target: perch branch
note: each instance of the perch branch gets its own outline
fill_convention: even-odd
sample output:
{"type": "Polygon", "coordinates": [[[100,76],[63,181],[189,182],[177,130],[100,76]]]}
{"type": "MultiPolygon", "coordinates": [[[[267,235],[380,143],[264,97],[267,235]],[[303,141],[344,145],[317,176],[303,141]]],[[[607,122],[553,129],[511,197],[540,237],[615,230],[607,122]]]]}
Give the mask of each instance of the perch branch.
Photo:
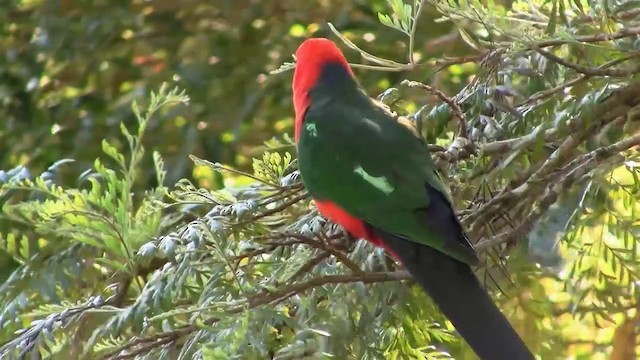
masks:
{"type": "MultiPolygon", "coordinates": [[[[268,304],[280,303],[293,296],[300,294],[317,287],[328,285],[346,284],[359,282],[366,283],[372,283],[405,280],[410,279],[410,274],[405,271],[397,271],[393,272],[374,272],[358,274],[340,275],[328,275],[316,278],[290,285],[269,293],[262,293],[246,299],[246,304],[238,305],[228,309],[224,313],[231,314],[236,314],[249,309],[268,304]]],[[[178,340],[182,337],[194,332],[200,328],[196,325],[187,325],[179,329],[154,335],[147,337],[136,338],[126,344],[118,350],[105,355],[102,359],[117,360],[130,359],[149,351],[159,346],[167,344],[178,340]]],[[[211,317],[202,321],[206,325],[211,325],[219,321],[219,317],[211,317]]]]}

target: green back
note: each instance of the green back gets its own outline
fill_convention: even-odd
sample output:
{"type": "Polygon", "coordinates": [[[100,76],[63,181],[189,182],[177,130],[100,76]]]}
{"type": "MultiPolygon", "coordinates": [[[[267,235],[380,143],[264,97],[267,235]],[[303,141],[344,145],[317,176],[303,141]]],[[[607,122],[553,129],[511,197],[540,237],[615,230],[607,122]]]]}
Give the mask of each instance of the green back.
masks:
{"type": "Polygon", "coordinates": [[[314,198],[332,201],[352,215],[374,226],[406,239],[433,247],[462,261],[471,263],[476,261],[476,254],[466,238],[452,210],[446,188],[437,174],[425,143],[383,109],[373,102],[357,85],[354,80],[343,79],[326,84],[320,83],[311,93],[312,102],[305,116],[298,145],[299,166],[305,185],[314,198]]]}

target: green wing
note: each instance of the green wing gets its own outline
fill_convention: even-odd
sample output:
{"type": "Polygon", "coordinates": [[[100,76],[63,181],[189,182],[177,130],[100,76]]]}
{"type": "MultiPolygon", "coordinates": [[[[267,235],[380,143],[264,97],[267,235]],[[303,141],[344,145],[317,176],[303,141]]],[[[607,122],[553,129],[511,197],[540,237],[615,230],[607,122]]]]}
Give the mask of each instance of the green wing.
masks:
{"type": "Polygon", "coordinates": [[[315,103],[307,110],[298,146],[298,156],[300,168],[306,187],[315,198],[332,201],[349,213],[373,226],[403,238],[435,248],[461,261],[474,264],[477,257],[452,209],[447,190],[437,173],[425,143],[414,135],[410,129],[401,124],[366,96],[341,101],[327,97],[315,103]]]}

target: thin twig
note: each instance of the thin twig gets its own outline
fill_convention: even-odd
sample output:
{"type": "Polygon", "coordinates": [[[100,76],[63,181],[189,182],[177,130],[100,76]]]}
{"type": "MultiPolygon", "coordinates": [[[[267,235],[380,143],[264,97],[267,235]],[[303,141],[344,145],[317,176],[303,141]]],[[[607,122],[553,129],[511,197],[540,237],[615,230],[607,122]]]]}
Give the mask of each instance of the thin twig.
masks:
{"type": "Polygon", "coordinates": [[[425,0],[415,1],[415,6],[413,10],[412,22],[412,26],[409,35],[409,51],[408,56],[409,64],[415,65],[414,53],[415,41],[415,36],[417,28],[418,20],[425,0]]]}
{"type": "Polygon", "coordinates": [[[477,62],[484,58],[488,52],[486,52],[479,55],[474,55],[455,57],[448,57],[440,59],[433,60],[429,65],[437,66],[439,71],[450,66],[472,62],[477,62]]]}
{"type": "Polygon", "coordinates": [[[566,39],[558,39],[536,42],[532,48],[535,49],[535,47],[542,48],[563,45],[569,43],[591,43],[602,42],[640,35],[640,27],[629,27],[614,33],[599,33],[591,35],[580,35],[568,40],[566,39]]]}
{"type": "Polygon", "coordinates": [[[355,274],[361,275],[363,272],[361,268],[354,262],[343,252],[335,248],[331,243],[331,239],[327,237],[323,234],[321,234],[325,242],[326,250],[336,257],[341,262],[355,274]]]}
{"type": "Polygon", "coordinates": [[[442,101],[448,104],[452,110],[453,116],[457,119],[458,125],[458,136],[464,138],[468,138],[468,134],[466,122],[466,118],[464,114],[456,100],[446,95],[442,91],[431,86],[420,82],[415,81],[403,80],[401,84],[405,86],[423,89],[439,98],[442,101]]]}
{"type": "Polygon", "coordinates": [[[297,280],[307,274],[316,266],[326,259],[330,257],[331,254],[328,252],[323,252],[310,259],[295,272],[292,276],[287,279],[287,283],[292,281],[297,280]]]}
{"type": "MultiPolygon", "coordinates": [[[[568,81],[553,88],[538,92],[521,103],[515,106],[517,108],[536,103],[541,100],[545,99],[552,96],[557,93],[567,88],[575,85],[583,81],[587,80],[592,77],[586,74],[582,74],[574,79],[568,81]]],[[[610,67],[618,64],[628,60],[633,57],[638,55],[638,54],[621,57],[605,63],[596,68],[599,69],[606,69],[610,67]]]]}
{"type": "Polygon", "coordinates": [[[533,45],[534,50],[543,56],[557,63],[576,71],[576,72],[590,76],[599,76],[622,77],[627,77],[640,72],[640,66],[636,66],[627,69],[611,68],[597,68],[581,66],[570,62],[547,51],[533,45]]]}
{"type": "Polygon", "coordinates": [[[305,191],[304,193],[293,198],[285,202],[278,206],[255,215],[249,219],[233,224],[235,226],[241,226],[250,223],[254,222],[259,219],[278,213],[288,208],[292,205],[308,198],[309,194],[305,191]]]}

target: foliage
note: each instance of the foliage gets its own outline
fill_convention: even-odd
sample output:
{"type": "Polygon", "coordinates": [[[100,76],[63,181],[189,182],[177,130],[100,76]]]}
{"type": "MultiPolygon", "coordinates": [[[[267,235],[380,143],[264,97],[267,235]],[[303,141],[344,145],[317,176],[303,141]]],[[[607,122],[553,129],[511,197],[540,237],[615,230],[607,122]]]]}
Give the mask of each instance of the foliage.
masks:
{"type": "MultiPolygon", "coordinates": [[[[157,131],[166,132],[159,124],[173,122],[209,102],[196,91],[189,91],[192,101],[181,91],[162,86],[142,112],[134,100],[132,107],[133,123],[119,108],[138,93],[119,94],[111,111],[120,125],[118,137],[91,130],[91,137],[106,137],[90,170],[84,171],[69,159],[59,160],[44,170],[38,162],[14,166],[18,159],[4,159],[13,169],[0,172],[2,213],[0,243],[0,357],[16,358],[37,352],[44,357],[99,358],[311,359],[316,358],[386,359],[471,357],[470,352],[420,289],[410,286],[410,276],[380,250],[351,237],[318,215],[300,181],[290,138],[281,135],[265,143],[265,151],[248,164],[231,165],[187,148],[195,165],[195,179],[168,180],[170,169],[157,151],[144,152],[157,143],[145,141],[157,131]]],[[[631,2],[547,1],[482,4],[476,1],[438,2],[394,0],[372,4],[369,11],[386,38],[405,41],[405,60],[398,60],[396,46],[380,52],[369,51],[368,30],[343,31],[345,24],[328,25],[327,30],[364,60],[355,65],[369,90],[376,69],[387,73],[379,99],[399,114],[409,116],[430,144],[437,164],[450,185],[463,222],[487,263],[478,273],[490,287],[499,287],[495,298],[534,352],[542,358],[600,358],[635,352],[637,341],[629,327],[640,315],[637,299],[640,177],[640,115],[638,45],[640,11],[631,2]],[[468,53],[454,57],[431,57],[422,23],[449,31],[443,39],[463,44],[468,53]]],[[[238,85],[247,76],[238,65],[230,77],[238,85]]],[[[43,10],[19,1],[18,12],[43,10]]],[[[137,26],[129,14],[120,19],[124,27],[137,26]]],[[[211,7],[183,10],[186,18],[211,7]]],[[[272,75],[268,81],[275,83],[287,75],[272,75]]],[[[95,156],[95,147],[80,157],[95,156]]],[[[133,38],[146,33],[130,30],[133,38]]],[[[181,54],[186,64],[192,53],[181,54]]],[[[261,91],[275,93],[275,85],[261,91]]],[[[112,11],[127,13],[118,5],[112,11]]]]}

